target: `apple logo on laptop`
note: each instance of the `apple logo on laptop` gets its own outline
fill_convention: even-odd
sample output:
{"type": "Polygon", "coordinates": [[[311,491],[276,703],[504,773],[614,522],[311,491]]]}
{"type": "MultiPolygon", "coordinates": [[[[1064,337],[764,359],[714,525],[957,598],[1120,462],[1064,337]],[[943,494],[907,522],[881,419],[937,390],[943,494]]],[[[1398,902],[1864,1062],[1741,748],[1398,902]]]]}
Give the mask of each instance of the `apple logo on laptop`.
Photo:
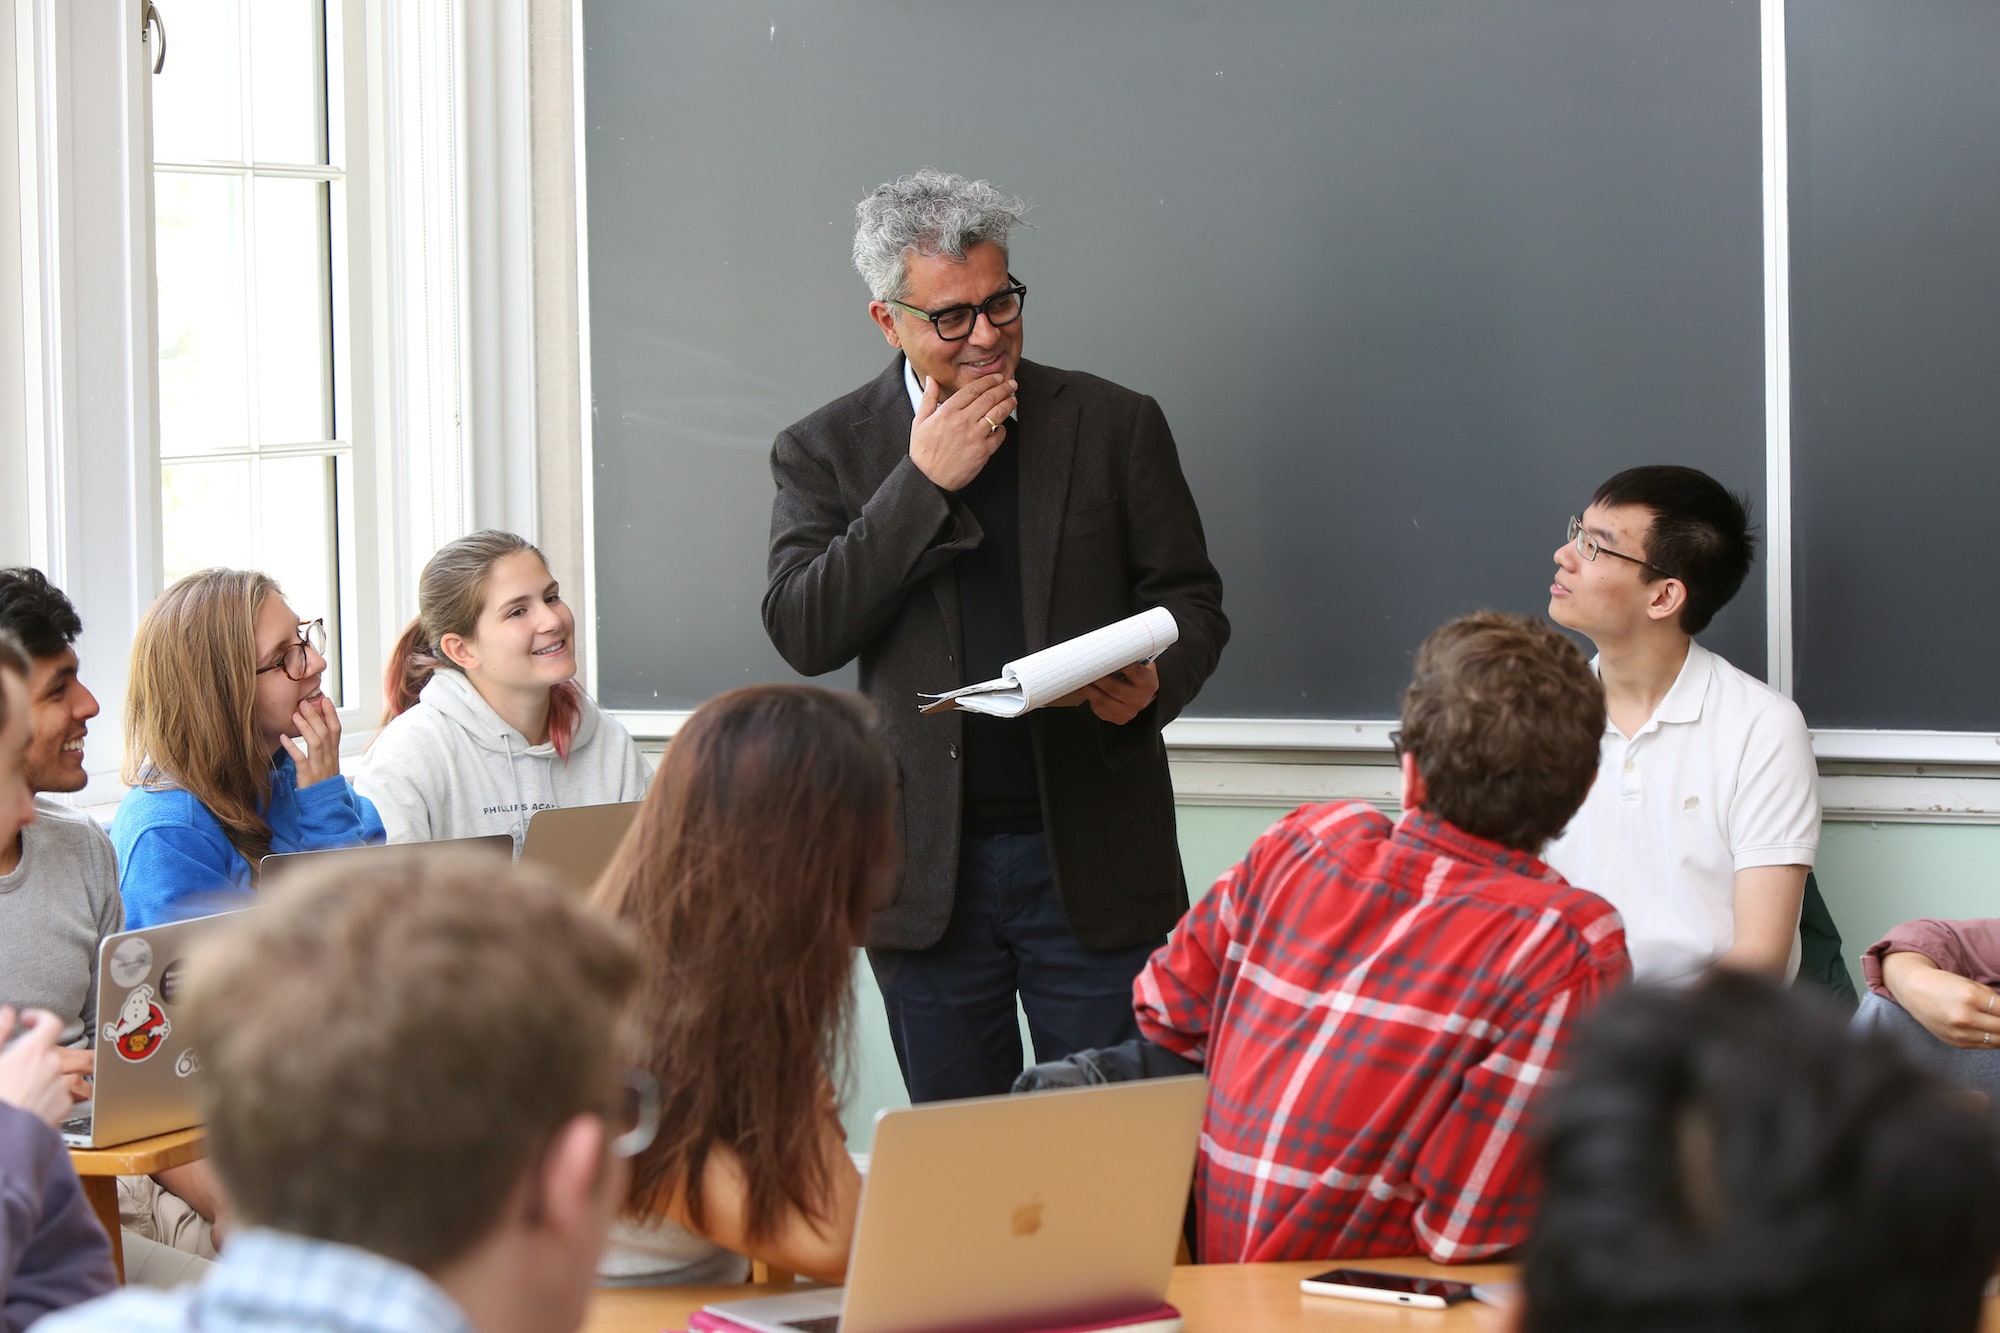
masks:
{"type": "Polygon", "coordinates": [[[1012,1234],[1019,1239],[1034,1235],[1041,1229],[1043,1203],[1038,1193],[1029,1202],[1018,1207],[1013,1212],[1010,1223],[1012,1234]]]}

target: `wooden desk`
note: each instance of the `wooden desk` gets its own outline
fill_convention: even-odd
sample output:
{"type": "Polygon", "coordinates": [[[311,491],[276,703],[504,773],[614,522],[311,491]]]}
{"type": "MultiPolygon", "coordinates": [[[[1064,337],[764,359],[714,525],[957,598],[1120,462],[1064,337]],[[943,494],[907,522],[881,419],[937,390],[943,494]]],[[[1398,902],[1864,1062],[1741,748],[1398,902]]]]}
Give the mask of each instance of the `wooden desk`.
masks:
{"type": "MultiPolygon", "coordinates": [[[[1444,1311],[1412,1310],[1305,1295],[1298,1290],[1298,1279],[1340,1265],[1322,1261],[1252,1265],[1181,1266],[1174,1270],[1167,1297],[1185,1315],[1187,1333],[1296,1333],[1369,1333],[1397,1328],[1415,1333],[1490,1333],[1499,1326],[1498,1311],[1469,1302],[1444,1311]]],[[[767,1293],[771,1288],[740,1285],[716,1287],[602,1289],[595,1294],[582,1333],[659,1333],[665,1329],[684,1329],[688,1315],[705,1304],[767,1293]]],[[[1516,1273],[1513,1265],[1440,1266],[1421,1259],[1374,1259],[1351,1262],[1352,1266],[1472,1281],[1509,1281],[1516,1273]]],[[[1986,1301],[1979,1333],[2000,1333],[2000,1296],[1986,1301]]]]}
{"type": "MultiPolygon", "coordinates": [[[[1492,1328],[1497,1323],[1490,1308],[1469,1303],[1444,1311],[1410,1310],[1305,1295],[1298,1290],[1299,1279],[1338,1265],[1322,1261],[1257,1265],[1182,1266],[1175,1269],[1166,1298],[1184,1313],[1188,1333],[1289,1333],[1293,1330],[1334,1333],[1350,1330],[1412,1329],[1451,1333],[1492,1328]]],[[[768,1293],[769,1287],[732,1286],[601,1289],[594,1296],[582,1333],[659,1333],[664,1329],[684,1329],[688,1315],[706,1304],[768,1293]]],[[[1514,1274],[1511,1265],[1471,1265],[1446,1268],[1417,1258],[1358,1261],[1352,1266],[1447,1277],[1465,1281],[1506,1280],[1514,1274]]]]}
{"type": "Polygon", "coordinates": [[[123,1254],[116,1177],[126,1175],[146,1175],[201,1159],[206,1153],[205,1128],[199,1126],[114,1146],[94,1149],[70,1148],[70,1157],[94,1213],[109,1235],[114,1263],[121,1283],[124,1279],[123,1254]]]}

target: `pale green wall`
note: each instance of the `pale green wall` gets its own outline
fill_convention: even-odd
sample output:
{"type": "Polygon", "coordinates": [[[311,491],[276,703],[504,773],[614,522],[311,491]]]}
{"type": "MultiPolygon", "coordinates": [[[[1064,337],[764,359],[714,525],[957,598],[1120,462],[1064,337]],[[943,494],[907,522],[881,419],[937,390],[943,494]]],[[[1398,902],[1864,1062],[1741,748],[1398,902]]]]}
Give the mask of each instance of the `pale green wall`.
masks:
{"type": "MultiPolygon", "coordinates": [[[[1823,832],[1817,878],[1842,935],[1854,981],[1860,985],[1858,955],[1893,924],[1918,916],[1954,917],[2000,915],[2000,826],[1885,823],[1828,823],[1823,832]]],[[[857,1059],[845,1116],[853,1146],[862,1150],[872,1139],[872,1117],[878,1108],[907,1104],[886,1031],[879,995],[863,961],[858,967],[857,1059]]],[[[1191,889],[1197,896],[1240,857],[1254,837],[1286,812],[1277,808],[1180,805],[1178,812],[1181,847],[1191,889]]]]}

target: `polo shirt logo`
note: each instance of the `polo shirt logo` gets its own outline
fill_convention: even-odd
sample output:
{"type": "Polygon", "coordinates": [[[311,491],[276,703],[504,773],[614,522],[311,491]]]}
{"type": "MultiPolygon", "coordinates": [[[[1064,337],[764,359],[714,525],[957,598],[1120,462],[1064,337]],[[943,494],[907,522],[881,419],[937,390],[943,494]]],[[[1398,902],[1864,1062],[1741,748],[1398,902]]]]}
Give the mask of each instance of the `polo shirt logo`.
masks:
{"type": "Polygon", "coordinates": [[[1692,811],[1697,809],[1700,804],[1700,798],[1697,796],[1688,796],[1684,802],[1682,807],[1684,811],[1692,811]]]}

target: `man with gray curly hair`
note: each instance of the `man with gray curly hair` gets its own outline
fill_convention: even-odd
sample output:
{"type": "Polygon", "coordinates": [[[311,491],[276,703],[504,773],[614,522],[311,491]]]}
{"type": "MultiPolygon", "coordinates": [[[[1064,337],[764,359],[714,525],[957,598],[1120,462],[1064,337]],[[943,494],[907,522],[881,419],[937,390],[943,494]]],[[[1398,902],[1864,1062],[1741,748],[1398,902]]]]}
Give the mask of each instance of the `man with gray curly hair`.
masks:
{"type": "Polygon", "coordinates": [[[853,260],[870,291],[869,316],[897,355],[879,376],[780,433],[771,454],[776,487],[763,621],[776,648],[797,671],[816,676],[857,660],[900,770],[904,859],[898,891],[872,916],[866,938],[906,1085],[914,1101],[1004,1093],[1021,1067],[1017,994],[1040,1061],[1133,1038],[1131,981],[1187,905],[1162,728],[1186,707],[1213,670],[1228,636],[1220,586],[1166,420],[1154,400],[1096,377],[1022,360],[1025,287],[1010,270],[1008,242],[1026,207],[989,184],[928,169],[882,184],[858,205],[853,260]],[[1134,665],[1085,687],[1070,703],[1007,721],[952,711],[920,716],[915,696],[995,677],[1007,661],[1154,606],[1173,613],[1180,639],[1156,664],[1134,665]]]}

